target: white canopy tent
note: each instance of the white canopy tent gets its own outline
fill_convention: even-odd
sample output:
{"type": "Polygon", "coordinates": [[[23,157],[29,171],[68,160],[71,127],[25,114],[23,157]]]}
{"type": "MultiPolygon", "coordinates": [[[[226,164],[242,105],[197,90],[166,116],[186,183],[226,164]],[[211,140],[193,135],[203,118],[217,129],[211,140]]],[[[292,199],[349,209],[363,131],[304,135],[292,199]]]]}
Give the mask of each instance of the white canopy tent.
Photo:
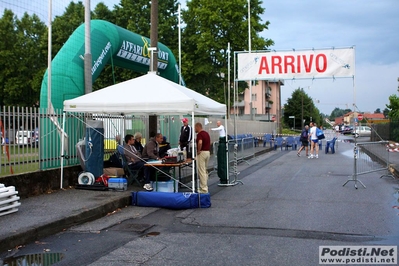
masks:
{"type": "MultiPolygon", "coordinates": [[[[192,115],[192,126],[194,129],[194,114],[201,115],[226,115],[226,106],[194,91],[168,80],[153,73],[149,73],[140,77],[116,84],[88,94],[69,100],[64,100],[63,133],[65,135],[65,116],[66,112],[82,112],[98,114],[123,114],[127,115],[132,114],[155,115],[192,115]]],[[[63,177],[64,136],[62,137],[61,184],[62,189],[63,177]]],[[[192,178],[193,190],[195,190],[194,171],[195,168],[193,164],[192,178]]]]}
{"type": "Polygon", "coordinates": [[[149,73],[140,77],[116,84],[94,92],[69,100],[64,101],[64,111],[69,112],[82,112],[112,114],[122,114],[173,115],[180,114],[185,115],[194,113],[201,115],[226,115],[226,106],[196,92],[152,73],[149,73]]]}

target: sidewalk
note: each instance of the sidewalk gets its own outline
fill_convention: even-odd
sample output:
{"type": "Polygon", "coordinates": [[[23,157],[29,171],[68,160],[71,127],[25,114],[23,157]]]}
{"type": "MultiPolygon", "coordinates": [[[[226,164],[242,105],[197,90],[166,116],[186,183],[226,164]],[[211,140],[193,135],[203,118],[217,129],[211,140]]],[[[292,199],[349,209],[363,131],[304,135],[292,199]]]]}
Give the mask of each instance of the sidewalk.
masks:
{"type": "MultiPolygon", "coordinates": [[[[127,191],[122,192],[110,191],[98,191],[82,190],[70,188],[20,200],[21,204],[18,212],[8,215],[0,216],[0,253],[4,251],[29,242],[34,241],[41,237],[47,236],[61,231],[75,225],[80,224],[100,218],[120,208],[131,205],[131,191],[144,190],[140,187],[134,186],[130,186],[127,191]]],[[[268,147],[263,148],[261,144],[261,147],[255,147],[255,153],[260,154],[268,151],[268,147]]],[[[213,171],[214,160],[210,160],[209,165],[209,171],[213,171]]],[[[217,174],[211,174],[210,179],[218,180],[217,174]]],[[[247,163],[241,163],[242,167],[248,167],[247,163]]]]}
{"type": "MultiPolygon", "coordinates": [[[[131,191],[139,189],[136,187],[129,187],[127,192],[76,190],[71,188],[21,200],[21,205],[18,212],[13,214],[0,217],[0,252],[2,252],[15,247],[64,230],[74,225],[80,224],[97,219],[126,206],[130,205],[130,197],[131,191]]],[[[348,164],[348,157],[342,156],[338,153],[334,155],[324,155],[330,157],[335,165],[344,165],[348,164]]],[[[301,167],[298,162],[291,159],[283,162],[282,169],[292,169],[296,167],[301,167]]],[[[239,164],[240,172],[244,169],[248,172],[257,171],[256,167],[252,170],[251,168],[252,164],[256,164],[256,158],[249,165],[244,162],[239,164]]],[[[270,155],[281,153],[286,153],[290,157],[297,158],[296,153],[277,150],[270,153],[270,155]]],[[[392,154],[391,161],[394,165],[399,165],[399,154],[392,154]]],[[[264,148],[261,146],[255,148],[258,155],[267,151],[268,147],[264,148]]],[[[209,181],[214,184],[218,182],[218,178],[216,174],[212,174],[209,181]]],[[[221,194],[211,199],[215,201],[216,207],[221,194]]],[[[289,175],[291,171],[281,171],[281,175],[289,175]]],[[[213,161],[208,165],[213,168],[213,161]]],[[[346,186],[353,186],[352,181],[346,186]]],[[[339,143],[339,151],[343,144],[339,143]]],[[[301,160],[308,160],[308,159],[300,157],[301,160]]],[[[284,176],[288,180],[292,177],[284,176]]]]}

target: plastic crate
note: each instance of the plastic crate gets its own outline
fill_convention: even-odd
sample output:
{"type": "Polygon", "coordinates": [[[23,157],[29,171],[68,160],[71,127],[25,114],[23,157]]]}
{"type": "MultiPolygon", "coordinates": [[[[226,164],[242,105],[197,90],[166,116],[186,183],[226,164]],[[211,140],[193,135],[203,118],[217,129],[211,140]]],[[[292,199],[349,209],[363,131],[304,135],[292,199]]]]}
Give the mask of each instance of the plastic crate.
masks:
{"type": "Polygon", "coordinates": [[[154,191],[161,192],[178,192],[178,182],[179,181],[171,179],[173,180],[165,181],[156,181],[158,182],[153,181],[152,184],[154,191]]]}

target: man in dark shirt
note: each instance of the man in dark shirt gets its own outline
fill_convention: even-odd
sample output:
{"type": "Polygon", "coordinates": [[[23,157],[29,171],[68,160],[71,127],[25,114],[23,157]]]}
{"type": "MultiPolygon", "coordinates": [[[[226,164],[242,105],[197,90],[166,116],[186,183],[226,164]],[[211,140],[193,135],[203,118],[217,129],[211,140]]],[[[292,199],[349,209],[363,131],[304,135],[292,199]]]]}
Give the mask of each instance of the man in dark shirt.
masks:
{"type": "Polygon", "coordinates": [[[210,140],[210,136],[207,132],[203,130],[202,125],[201,123],[196,123],[195,126],[195,132],[197,133],[197,137],[196,141],[197,145],[197,158],[196,158],[198,170],[198,174],[200,182],[200,186],[198,192],[201,193],[208,193],[208,184],[207,186],[208,179],[208,175],[207,168],[210,156],[210,147],[211,143],[210,140]]]}
{"type": "Polygon", "coordinates": [[[163,137],[161,133],[157,133],[154,138],[151,138],[149,142],[144,146],[142,156],[145,159],[152,160],[158,160],[160,159],[159,152],[159,144],[162,143],[163,139],[163,137]]]}
{"type": "Polygon", "coordinates": [[[181,128],[179,140],[179,144],[182,152],[185,147],[186,149],[187,154],[191,154],[191,150],[189,150],[189,146],[192,139],[192,131],[191,126],[187,123],[189,122],[187,118],[184,118],[182,119],[183,125],[181,128]]]}
{"type": "MultiPolygon", "coordinates": [[[[163,137],[161,133],[157,133],[154,138],[151,138],[149,142],[144,146],[142,157],[147,160],[149,161],[154,160],[160,160],[161,158],[159,155],[159,144],[163,142],[163,137]]],[[[155,168],[151,166],[152,167],[148,166],[144,169],[145,178],[146,180],[150,180],[152,175],[155,174],[155,168]]],[[[143,188],[147,189],[146,187],[143,188]]]]}
{"type": "Polygon", "coordinates": [[[308,158],[309,142],[309,127],[307,124],[304,129],[303,129],[301,133],[300,140],[302,144],[300,148],[297,153],[298,158],[299,157],[302,150],[305,149],[306,149],[306,155],[308,158]]]}

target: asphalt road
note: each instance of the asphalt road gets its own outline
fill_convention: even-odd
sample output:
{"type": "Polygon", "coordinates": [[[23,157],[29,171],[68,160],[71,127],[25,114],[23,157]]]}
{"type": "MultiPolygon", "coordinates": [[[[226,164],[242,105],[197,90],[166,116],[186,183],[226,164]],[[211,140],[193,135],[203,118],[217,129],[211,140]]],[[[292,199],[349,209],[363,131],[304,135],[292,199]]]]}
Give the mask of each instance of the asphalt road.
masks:
{"type": "Polygon", "coordinates": [[[239,167],[240,173],[239,177],[245,184],[232,187],[217,187],[217,177],[210,178],[210,187],[212,207],[208,209],[183,210],[179,211],[153,208],[145,208],[129,206],[101,219],[72,228],[64,232],[42,239],[21,248],[17,255],[34,253],[55,252],[64,254],[63,259],[57,265],[267,265],[318,265],[318,251],[320,245],[399,245],[399,219],[397,182],[391,178],[380,178],[378,173],[370,174],[359,177],[368,188],[354,189],[352,181],[343,188],[342,184],[352,175],[353,165],[353,144],[349,142],[340,142],[335,155],[320,153],[320,159],[308,159],[304,156],[298,158],[295,151],[274,151],[252,160],[247,164],[241,163],[239,167]]]}

